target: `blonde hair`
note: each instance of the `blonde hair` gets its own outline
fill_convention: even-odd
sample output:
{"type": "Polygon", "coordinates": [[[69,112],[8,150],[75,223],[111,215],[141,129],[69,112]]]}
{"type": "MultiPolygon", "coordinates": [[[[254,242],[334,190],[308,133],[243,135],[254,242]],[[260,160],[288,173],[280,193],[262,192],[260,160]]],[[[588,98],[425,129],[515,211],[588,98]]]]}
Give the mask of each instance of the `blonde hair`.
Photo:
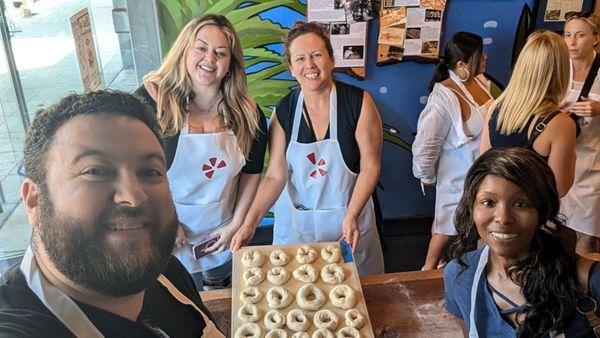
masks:
{"type": "Polygon", "coordinates": [[[492,105],[490,111],[499,107],[497,122],[497,130],[504,135],[522,132],[531,116],[536,114],[543,116],[558,110],[560,103],[565,96],[569,81],[569,56],[566,44],[561,36],[551,31],[536,31],[531,34],[521,52],[514,67],[510,81],[506,89],[492,105]]]}
{"type": "Polygon", "coordinates": [[[146,75],[143,79],[144,83],[150,83],[158,86],[157,106],[157,115],[164,136],[172,136],[178,133],[184,126],[187,112],[185,108],[188,100],[193,97],[193,85],[186,66],[186,57],[193,44],[197,32],[204,27],[211,25],[218,27],[226,37],[231,50],[232,56],[228,74],[222,79],[221,86],[222,98],[218,106],[219,112],[225,127],[232,130],[236,136],[238,147],[243,153],[247,157],[258,129],[258,116],[255,104],[248,93],[243,54],[241,42],[230,22],[222,15],[206,15],[192,20],[183,28],[160,67],[146,75]]]}

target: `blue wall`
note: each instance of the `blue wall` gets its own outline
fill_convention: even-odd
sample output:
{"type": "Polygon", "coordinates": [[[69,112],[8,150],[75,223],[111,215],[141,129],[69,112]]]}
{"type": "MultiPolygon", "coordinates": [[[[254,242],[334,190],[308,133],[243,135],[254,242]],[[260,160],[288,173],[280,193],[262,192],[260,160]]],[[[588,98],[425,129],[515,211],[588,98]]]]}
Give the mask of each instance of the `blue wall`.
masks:
{"type": "MultiPolygon", "coordinates": [[[[363,82],[346,75],[337,75],[345,82],[351,83],[368,91],[374,99],[384,122],[395,127],[400,137],[409,142],[413,141],[419,114],[423,108],[428,94],[427,86],[433,74],[434,64],[420,64],[410,61],[380,67],[376,65],[378,24],[378,19],[370,22],[366,77],[363,82]]],[[[469,31],[482,36],[485,42],[484,50],[488,55],[487,72],[505,85],[509,79],[513,41],[518,20],[524,3],[533,8],[533,0],[448,0],[444,21],[444,32],[442,47],[452,34],[459,31],[469,31]]],[[[424,198],[418,181],[412,176],[412,157],[410,152],[384,141],[382,160],[382,172],[380,180],[383,189],[378,191],[385,219],[422,215],[432,215],[436,189],[428,189],[424,198]]],[[[260,15],[288,27],[295,21],[303,18],[284,8],[279,8],[260,15]]],[[[274,50],[281,51],[280,46],[271,46],[274,50]]]]}

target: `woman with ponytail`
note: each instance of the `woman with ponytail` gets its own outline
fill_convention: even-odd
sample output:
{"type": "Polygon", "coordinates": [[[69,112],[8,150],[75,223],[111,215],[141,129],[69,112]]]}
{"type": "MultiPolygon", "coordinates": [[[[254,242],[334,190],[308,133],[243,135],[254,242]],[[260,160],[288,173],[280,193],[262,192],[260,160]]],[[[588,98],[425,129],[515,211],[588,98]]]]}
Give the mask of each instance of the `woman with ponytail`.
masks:
{"type": "Polygon", "coordinates": [[[420,180],[422,185],[436,185],[436,195],[435,216],[432,228],[432,236],[423,270],[436,269],[442,260],[442,254],[451,236],[456,234],[453,222],[454,213],[462,192],[462,186],[466,172],[475,159],[479,156],[479,139],[488,109],[493,100],[489,90],[489,84],[483,75],[487,57],[483,50],[483,42],[480,36],[467,32],[458,32],[452,36],[445,47],[443,60],[438,64],[429,88],[431,92],[426,106],[420,115],[415,140],[412,147],[413,157],[413,175],[420,180]]]}

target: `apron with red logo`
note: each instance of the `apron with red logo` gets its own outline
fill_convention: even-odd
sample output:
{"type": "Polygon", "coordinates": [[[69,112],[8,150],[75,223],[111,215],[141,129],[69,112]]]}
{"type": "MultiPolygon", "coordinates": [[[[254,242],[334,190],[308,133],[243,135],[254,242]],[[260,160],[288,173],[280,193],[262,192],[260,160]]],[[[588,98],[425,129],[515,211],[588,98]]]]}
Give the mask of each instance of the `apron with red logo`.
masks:
{"type": "Polygon", "coordinates": [[[218,133],[189,134],[187,124],[181,132],[173,162],[167,174],[170,188],[180,222],[184,227],[186,236],[189,242],[181,247],[175,249],[174,254],[191,273],[205,271],[221,265],[231,260],[231,252],[227,250],[215,255],[209,254],[196,261],[192,251],[193,246],[209,239],[209,234],[214,231],[229,223],[233,217],[237,194],[240,171],[245,164],[245,159],[238,147],[234,133],[230,130],[218,133]]]}
{"type": "MultiPolygon", "coordinates": [[[[288,175],[286,185],[275,206],[275,219],[273,245],[300,243],[307,243],[337,241],[342,237],[342,225],[358,175],[352,172],[345,164],[337,137],[337,98],[335,85],[333,85],[330,96],[330,138],[311,143],[299,143],[297,139],[302,115],[303,93],[301,92],[296,106],[290,142],[286,154],[288,175]]],[[[354,258],[360,275],[380,274],[384,272],[383,256],[375,222],[373,202],[370,198],[361,213],[358,220],[361,235],[354,254],[354,258]]]]}

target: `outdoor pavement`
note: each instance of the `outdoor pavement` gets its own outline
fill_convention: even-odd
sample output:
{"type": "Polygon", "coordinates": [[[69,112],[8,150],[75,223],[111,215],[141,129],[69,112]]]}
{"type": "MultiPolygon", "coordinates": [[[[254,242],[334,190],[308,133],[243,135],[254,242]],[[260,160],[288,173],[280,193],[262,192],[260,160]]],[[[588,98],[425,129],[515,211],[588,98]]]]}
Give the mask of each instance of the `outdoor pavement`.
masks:
{"type": "MultiPolygon", "coordinates": [[[[11,41],[31,120],[37,110],[48,106],[71,92],[82,92],[83,88],[71,30],[69,17],[88,6],[92,19],[97,51],[102,70],[104,88],[133,91],[138,85],[134,69],[123,69],[117,36],[114,32],[111,11],[113,7],[111,0],[38,0],[34,2],[30,0],[32,15],[21,18],[19,11],[10,6],[11,1],[6,0],[10,26],[17,31],[12,34],[11,41]]],[[[23,179],[22,154],[25,131],[17,105],[2,44],[0,42],[0,276],[5,269],[9,259],[22,255],[29,242],[31,231],[20,198],[20,185],[23,179]]]]}

